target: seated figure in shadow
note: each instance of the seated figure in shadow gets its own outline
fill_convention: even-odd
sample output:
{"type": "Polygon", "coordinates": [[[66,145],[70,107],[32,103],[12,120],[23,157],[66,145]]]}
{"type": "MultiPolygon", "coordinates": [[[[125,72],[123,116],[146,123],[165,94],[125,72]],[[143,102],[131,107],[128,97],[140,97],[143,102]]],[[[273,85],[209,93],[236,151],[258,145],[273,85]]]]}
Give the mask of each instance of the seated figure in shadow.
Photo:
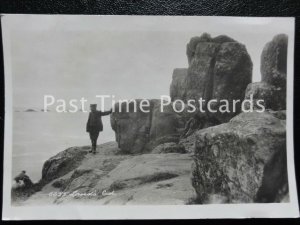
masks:
{"type": "Polygon", "coordinates": [[[28,175],[27,175],[25,170],[23,170],[20,174],[15,177],[14,179],[16,182],[18,186],[25,188],[31,188],[33,186],[33,182],[31,180],[28,175]]]}

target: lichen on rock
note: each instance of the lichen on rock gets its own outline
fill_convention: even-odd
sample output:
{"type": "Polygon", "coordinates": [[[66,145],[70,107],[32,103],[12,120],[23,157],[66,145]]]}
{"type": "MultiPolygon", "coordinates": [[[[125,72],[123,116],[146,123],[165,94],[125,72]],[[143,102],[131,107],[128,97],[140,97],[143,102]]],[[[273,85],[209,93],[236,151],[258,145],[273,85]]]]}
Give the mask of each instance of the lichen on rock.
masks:
{"type": "Polygon", "coordinates": [[[66,174],[78,166],[84,158],[86,154],[87,154],[89,149],[88,147],[84,148],[75,147],[71,147],[63,151],[52,157],[45,162],[43,166],[42,173],[42,181],[45,182],[49,182],[53,180],[58,177],[62,176],[66,174]]]}
{"type": "Polygon", "coordinates": [[[253,98],[259,100],[259,99],[264,100],[264,105],[266,109],[278,110],[282,110],[286,109],[286,88],[287,82],[286,78],[287,74],[287,58],[288,36],[284,34],[279,34],[274,37],[273,40],[267,43],[264,48],[261,55],[261,70],[262,82],[253,83],[249,84],[246,90],[245,99],[249,99],[252,94],[253,98]]]}
{"type": "MultiPolygon", "coordinates": [[[[252,81],[252,62],[245,46],[230,37],[223,35],[212,38],[209,34],[205,33],[198,37],[193,37],[187,45],[187,55],[189,66],[187,69],[175,69],[173,73],[173,77],[170,89],[170,95],[172,100],[180,99],[184,101],[192,99],[197,101],[201,98],[207,102],[212,99],[216,99],[218,101],[222,99],[226,99],[231,102],[229,107],[232,109],[232,99],[242,101],[244,98],[246,86],[252,81]]],[[[211,113],[210,117],[213,118],[216,124],[227,122],[234,116],[240,112],[240,103],[237,103],[236,112],[226,113],[211,113]]],[[[218,103],[213,107],[218,109],[218,103]]]]}
{"type": "MultiPolygon", "coordinates": [[[[118,103],[116,104],[115,109],[111,116],[111,125],[113,130],[115,131],[116,139],[120,149],[125,153],[136,154],[149,152],[159,144],[170,142],[178,142],[182,130],[185,124],[186,112],[180,113],[175,112],[172,105],[163,106],[163,110],[161,110],[161,101],[157,99],[148,100],[150,101],[149,112],[142,112],[138,106],[135,112],[132,107],[129,111],[125,108],[127,103],[121,103],[121,111],[118,103]]],[[[138,105],[140,104],[141,100],[136,100],[138,105]]]]}
{"type": "Polygon", "coordinates": [[[283,189],[287,190],[287,176],[285,154],[286,156],[286,140],[285,121],[277,118],[268,112],[262,113],[252,112],[254,113],[243,113],[233,118],[230,122],[201,130],[196,133],[196,144],[192,174],[192,182],[197,194],[198,201],[203,204],[208,203],[234,203],[269,202],[280,201],[277,197],[279,192],[283,189]],[[266,190],[270,191],[265,195],[266,190]]]}

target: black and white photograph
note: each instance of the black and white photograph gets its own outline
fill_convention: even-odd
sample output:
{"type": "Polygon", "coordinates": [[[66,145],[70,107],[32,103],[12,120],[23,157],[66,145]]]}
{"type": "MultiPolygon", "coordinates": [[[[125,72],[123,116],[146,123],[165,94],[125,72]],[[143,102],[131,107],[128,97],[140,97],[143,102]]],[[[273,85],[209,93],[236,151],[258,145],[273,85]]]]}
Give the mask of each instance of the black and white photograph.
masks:
{"type": "Polygon", "coordinates": [[[298,217],[299,213],[295,177],[293,135],[294,18],[170,16],[109,16],[65,15],[6,15],[1,17],[3,42],[5,81],[5,136],[4,159],[3,219],[134,219],[280,217],[298,217]]]}

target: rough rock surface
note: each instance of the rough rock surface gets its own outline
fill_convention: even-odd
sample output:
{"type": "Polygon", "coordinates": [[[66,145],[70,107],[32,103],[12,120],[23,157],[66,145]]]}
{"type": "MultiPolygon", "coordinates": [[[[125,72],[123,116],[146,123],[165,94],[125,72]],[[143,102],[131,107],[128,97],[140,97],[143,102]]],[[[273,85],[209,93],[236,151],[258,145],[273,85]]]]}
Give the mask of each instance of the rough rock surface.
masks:
{"type": "Polygon", "coordinates": [[[185,123],[187,116],[190,116],[184,111],[180,113],[175,112],[172,105],[168,105],[163,107],[163,111],[162,112],[160,102],[154,105],[150,132],[150,138],[149,149],[152,149],[159,144],[165,143],[168,142],[176,142],[176,144],[179,140],[179,137],[181,133],[185,126],[185,123]]]}
{"type": "MultiPolygon", "coordinates": [[[[132,154],[148,152],[158,145],[163,143],[172,142],[178,142],[182,130],[185,124],[185,113],[176,113],[171,105],[164,106],[163,111],[161,111],[160,100],[150,100],[149,112],[142,112],[138,106],[136,112],[133,111],[133,107],[128,111],[126,111],[126,103],[121,104],[121,109],[120,111],[118,102],[115,107],[115,111],[111,115],[111,125],[116,135],[116,140],[120,149],[126,153],[132,153],[132,154]]],[[[141,100],[137,100],[137,105],[139,105],[141,100]]]]}
{"type": "Polygon", "coordinates": [[[281,201],[280,196],[284,196],[288,192],[286,156],[286,139],[285,120],[280,120],[268,112],[262,113],[254,112],[252,113],[242,113],[235,117],[227,123],[201,130],[196,133],[196,145],[194,158],[192,182],[197,194],[198,203],[227,203],[268,202],[281,201]]]}
{"type": "Polygon", "coordinates": [[[152,204],[156,205],[183,204],[190,204],[196,195],[190,181],[192,159],[190,154],[180,154],[176,153],[162,154],[153,154],[131,155],[123,154],[115,142],[109,142],[97,147],[97,154],[87,154],[81,162],[81,163],[64,175],[58,177],[43,187],[41,191],[37,192],[25,201],[19,203],[19,205],[31,205],[64,204],[71,203],[99,205],[112,205],[116,204],[121,205],[130,204],[139,205],[152,204]],[[59,196],[52,193],[66,193],[59,196]]]}
{"type": "Polygon", "coordinates": [[[286,120],[286,110],[272,111],[274,110],[267,110],[267,112],[271,113],[273,116],[281,120],[286,120]]]}
{"type": "Polygon", "coordinates": [[[121,148],[123,152],[130,153],[140,153],[144,151],[145,145],[149,142],[150,138],[150,133],[152,118],[152,112],[154,105],[158,100],[150,100],[149,113],[141,111],[139,107],[141,100],[136,100],[137,107],[135,112],[135,106],[133,102],[129,106],[129,111],[126,107],[126,103],[122,103],[120,108],[118,102],[115,106],[115,112],[112,113],[110,118],[111,122],[111,127],[115,132],[116,138],[119,148],[121,148]]]}
{"type": "Polygon", "coordinates": [[[180,145],[184,146],[185,151],[190,152],[188,153],[193,153],[195,149],[196,137],[196,132],[194,132],[194,133],[185,138],[181,138],[179,142],[180,145]]]}
{"type": "MultiPolygon", "coordinates": [[[[62,204],[72,202],[80,203],[117,205],[134,204],[157,204],[226,203],[272,202],[289,201],[288,190],[286,156],[286,147],[285,108],[286,58],[287,39],[285,35],[276,36],[264,49],[262,55],[262,72],[263,82],[250,84],[252,73],[252,62],[244,45],[226,36],[220,36],[213,38],[206,33],[201,36],[192,38],[187,46],[188,68],[174,69],[170,90],[170,94],[173,101],[177,99],[184,100],[204,98],[206,101],[226,99],[230,102],[249,98],[250,94],[256,99],[264,99],[268,110],[264,113],[239,113],[239,104],[236,113],[217,113],[203,115],[201,127],[186,138],[180,138],[186,121],[193,115],[184,113],[176,113],[171,106],[166,106],[161,113],[159,100],[150,100],[149,112],[142,112],[138,107],[134,113],[134,103],[129,105],[129,112],[126,111],[124,102],[111,116],[111,125],[116,135],[116,142],[110,142],[97,147],[97,154],[88,154],[90,147],[72,147],[47,160],[43,167],[42,178],[35,189],[31,189],[26,193],[25,200],[18,204],[40,205],[51,203],[62,204]],[[64,193],[59,195],[52,193],[64,193]]],[[[143,100],[136,100],[138,106],[143,100]]],[[[212,106],[217,109],[219,102],[212,106]]]]}
{"type": "MultiPolygon", "coordinates": [[[[187,46],[187,54],[189,65],[187,73],[183,72],[185,70],[174,70],[173,79],[170,90],[171,99],[181,99],[185,101],[192,99],[199,100],[199,98],[203,98],[206,102],[212,99],[218,100],[218,103],[213,106],[214,109],[220,105],[219,99],[228,99],[231,103],[233,99],[238,100],[243,100],[245,95],[245,89],[252,79],[252,62],[245,46],[229,37],[223,35],[213,38],[208,34],[204,33],[201,37],[195,37],[191,39],[187,46]]],[[[240,111],[240,104],[237,104],[237,113],[213,113],[211,116],[215,117],[216,123],[221,123],[226,122],[240,111]]],[[[232,112],[232,104],[230,104],[230,111],[232,112]]]]}
{"type": "Polygon", "coordinates": [[[245,99],[249,99],[252,94],[255,101],[260,99],[264,100],[264,105],[266,109],[278,110],[282,110],[286,109],[286,84],[287,62],[287,53],[288,39],[287,35],[283,34],[279,34],[274,37],[272,41],[266,44],[262,52],[261,57],[261,68],[262,82],[260,82],[249,84],[246,90],[245,99]]]}
{"type": "MultiPolygon", "coordinates": [[[[236,103],[236,112],[232,112],[232,100],[243,100],[245,95],[245,90],[247,86],[251,81],[252,71],[252,63],[249,55],[244,45],[224,35],[213,38],[208,34],[204,34],[200,37],[195,37],[191,39],[187,46],[187,54],[189,65],[188,69],[183,68],[174,70],[173,75],[173,79],[170,88],[170,94],[173,101],[177,99],[186,101],[192,99],[198,101],[200,97],[208,101],[215,98],[218,102],[212,106],[216,110],[221,104],[220,99],[227,99],[229,102],[229,108],[231,112],[225,113],[218,112],[207,115],[203,115],[204,121],[201,127],[206,127],[226,122],[228,122],[232,117],[240,112],[240,103],[236,103]]],[[[111,116],[111,125],[116,134],[116,140],[123,152],[134,154],[148,152],[160,144],[171,142],[178,143],[181,133],[185,127],[185,123],[192,114],[174,112],[171,105],[164,107],[164,113],[160,109],[160,101],[155,99],[150,102],[149,113],[141,112],[137,106],[137,112],[130,111],[128,112],[124,111],[126,103],[121,104],[121,113],[117,103],[115,112],[111,116]]],[[[142,100],[137,100],[138,104],[142,100]]]]}
{"type": "MultiPolygon", "coordinates": [[[[268,84],[264,82],[257,82],[249,84],[246,90],[245,99],[250,99],[252,94],[253,102],[253,109],[262,109],[256,105],[259,100],[261,100],[265,102],[261,103],[265,108],[266,109],[278,110],[282,110],[286,109],[286,95],[283,91],[283,87],[277,87],[273,85],[268,84]]],[[[250,110],[250,104],[247,104],[245,108],[250,110]]]]}
{"type": "Polygon", "coordinates": [[[274,37],[273,40],[266,44],[263,50],[261,57],[261,67],[262,81],[275,86],[278,87],[285,87],[286,85],[287,62],[287,56],[288,36],[285,34],[279,34],[274,37]]]}
{"type": "Polygon", "coordinates": [[[67,173],[78,166],[84,158],[87,153],[88,153],[89,147],[77,148],[79,147],[73,147],[61,152],[47,160],[44,165],[42,171],[42,180],[46,182],[48,182],[67,173]]]}
{"type": "Polygon", "coordinates": [[[188,152],[186,151],[184,146],[183,145],[172,142],[168,143],[161,144],[155,147],[152,151],[152,153],[184,153],[188,152]]]}

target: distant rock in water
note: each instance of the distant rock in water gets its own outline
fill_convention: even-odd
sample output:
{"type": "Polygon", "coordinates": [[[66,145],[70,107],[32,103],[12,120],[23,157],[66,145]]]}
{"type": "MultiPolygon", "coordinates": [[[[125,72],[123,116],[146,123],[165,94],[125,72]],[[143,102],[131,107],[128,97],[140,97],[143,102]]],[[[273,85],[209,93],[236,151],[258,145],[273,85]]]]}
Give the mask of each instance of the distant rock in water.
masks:
{"type": "Polygon", "coordinates": [[[42,109],[39,111],[44,112],[50,112],[52,110],[48,109],[46,110],[42,109]]]}
{"type": "Polygon", "coordinates": [[[227,123],[201,130],[196,133],[196,143],[192,176],[192,183],[196,191],[199,203],[239,203],[262,202],[280,202],[283,197],[287,195],[288,191],[286,152],[286,137],[285,120],[281,120],[277,118],[271,113],[266,112],[264,113],[252,112],[254,113],[242,113],[231,120],[227,123]]]}
{"type": "Polygon", "coordinates": [[[32,109],[26,109],[25,112],[38,112],[36,110],[32,109]]]}
{"type": "MultiPolygon", "coordinates": [[[[173,73],[173,79],[170,89],[170,93],[172,100],[180,99],[186,101],[190,99],[194,99],[197,101],[201,98],[207,102],[212,99],[220,100],[225,99],[229,100],[231,112],[232,112],[232,99],[243,101],[245,94],[245,89],[252,79],[252,61],[244,45],[227,36],[223,35],[213,38],[209,34],[205,33],[199,37],[193,37],[187,45],[187,50],[186,52],[189,65],[188,69],[175,69],[173,73]]],[[[240,112],[240,103],[236,105],[237,113],[214,113],[209,117],[213,117],[217,124],[227,122],[234,116],[240,112]]],[[[214,110],[218,108],[220,103],[218,103],[213,106],[214,110]]]]}

